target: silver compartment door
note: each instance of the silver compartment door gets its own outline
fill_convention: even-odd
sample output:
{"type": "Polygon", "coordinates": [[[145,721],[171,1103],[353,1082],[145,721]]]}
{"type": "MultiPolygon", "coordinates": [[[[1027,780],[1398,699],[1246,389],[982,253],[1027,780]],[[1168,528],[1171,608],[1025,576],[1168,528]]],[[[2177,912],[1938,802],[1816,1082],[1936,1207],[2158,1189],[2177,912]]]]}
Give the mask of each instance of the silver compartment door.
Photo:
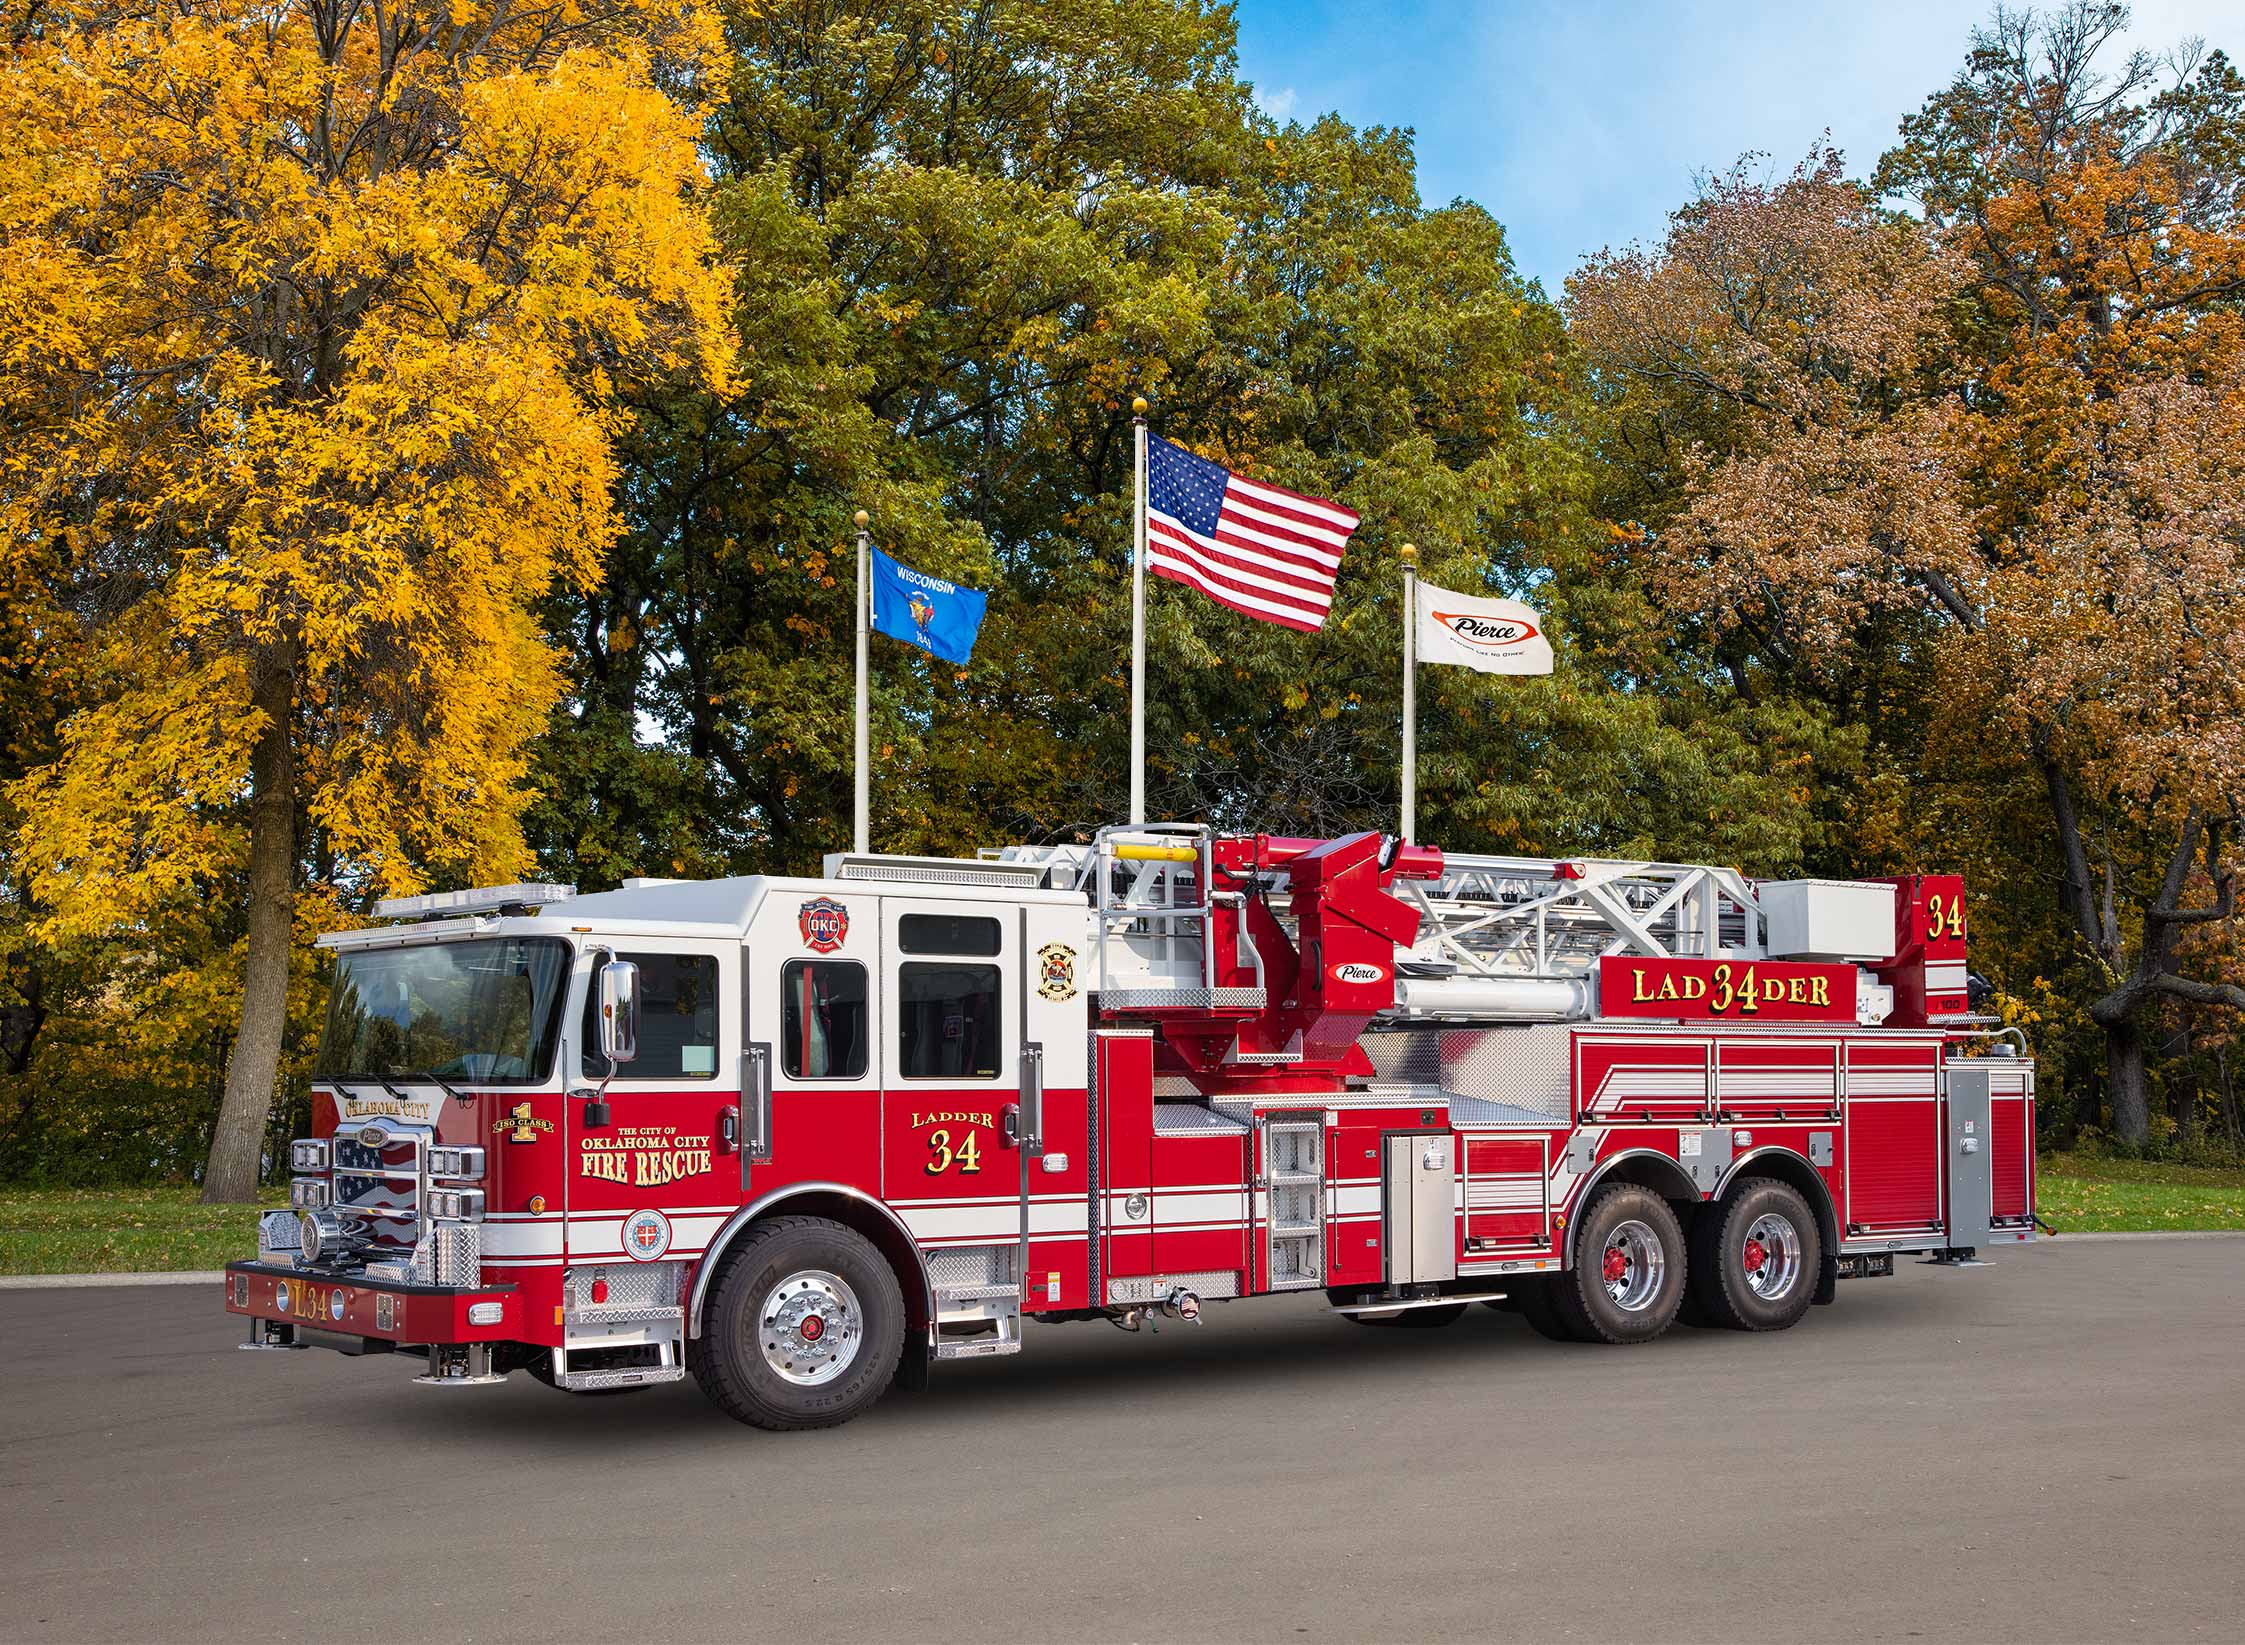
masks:
{"type": "Polygon", "coordinates": [[[1989,1068],[1982,1063],[1948,1064],[1945,1069],[1949,1179],[1947,1241],[1951,1248],[1983,1247],[1989,1240],[1992,1209],[1991,1081],[1989,1068]]]}
{"type": "Polygon", "coordinates": [[[1401,1284],[1451,1280],[1456,1277],[1455,1140],[1450,1134],[1390,1136],[1385,1141],[1385,1248],[1389,1284],[1401,1284]]]}

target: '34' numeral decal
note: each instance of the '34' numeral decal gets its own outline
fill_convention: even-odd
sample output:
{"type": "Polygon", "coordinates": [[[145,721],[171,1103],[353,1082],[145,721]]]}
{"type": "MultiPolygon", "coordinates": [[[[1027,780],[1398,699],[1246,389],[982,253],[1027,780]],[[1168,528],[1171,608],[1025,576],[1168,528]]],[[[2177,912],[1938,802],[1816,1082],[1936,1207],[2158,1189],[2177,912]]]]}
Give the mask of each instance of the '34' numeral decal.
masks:
{"type": "Polygon", "coordinates": [[[971,1129],[956,1150],[952,1149],[949,1130],[939,1129],[932,1132],[927,1140],[931,1158],[924,1168],[928,1174],[943,1174],[955,1166],[963,1174],[978,1173],[981,1169],[979,1161],[979,1139],[971,1129]]]}

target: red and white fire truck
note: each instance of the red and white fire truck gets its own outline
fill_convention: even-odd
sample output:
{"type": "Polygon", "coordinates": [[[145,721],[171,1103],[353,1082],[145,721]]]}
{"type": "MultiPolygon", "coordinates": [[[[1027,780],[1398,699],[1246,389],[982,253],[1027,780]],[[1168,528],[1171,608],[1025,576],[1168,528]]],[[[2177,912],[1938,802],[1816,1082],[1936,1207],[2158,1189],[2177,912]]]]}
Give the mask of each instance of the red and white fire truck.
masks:
{"type": "Polygon", "coordinates": [[[257,1259],[229,1265],[225,1305],[248,1319],[251,1347],[417,1353],[433,1386],[487,1385],[515,1370],[578,1394],[694,1377],[734,1417],[774,1429],[839,1423],[944,1359],[1018,1352],[1024,1321],[1195,1319],[1209,1302],[1308,1290],[1364,1325],[1439,1327],[1477,1302],[1514,1310],[1551,1338],[1638,1344],[1678,1319],[1758,1331],[1793,1326],[1843,1278],[1889,1274],[1900,1252],[1952,1263],[2034,1234],[2033,1072],[2008,1038],[1971,1013],[1960,879],[1752,881],[1724,867],[1453,855],[1372,832],[1316,841],[1158,824],[1104,829],[1089,844],[1004,848],[973,859],[837,855],[818,879],[639,880],[593,896],[535,884],[402,900],[379,926],[329,935],[334,987],[315,1083],[313,1136],[292,1144],[292,1210],[262,1217],[257,1259]]]}

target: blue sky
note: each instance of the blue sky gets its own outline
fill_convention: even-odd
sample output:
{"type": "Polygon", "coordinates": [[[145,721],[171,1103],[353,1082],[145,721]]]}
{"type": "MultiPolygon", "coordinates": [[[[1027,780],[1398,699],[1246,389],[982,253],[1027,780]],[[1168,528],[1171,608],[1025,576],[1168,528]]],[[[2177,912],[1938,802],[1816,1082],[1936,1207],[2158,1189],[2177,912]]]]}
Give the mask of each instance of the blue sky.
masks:
{"type": "MultiPolygon", "coordinates": [[[[1827,130],[1859,174],[1890,144],[1899,121],[1962,64],[1972,27],[1992,13],[1992,0],[1797,0],[1792,5],[1753,0],[1583,0],[1577,4],[1504,0],[1238,0],[1241,72],[1273,115],[1306,121],[1330,109],[1353,123],[1415,127],[1422,195],[1431,205],[1461,196],[1477,201],[1505,225],[1518,265],[1554,295],[1586,252],[1660,235],[1668,211],[1688,197],[1694,173],[1723,168],[1747,150],[1767,151],[1781,167],[1802,158],[1827,130]]],[[[2191,35],[2245,56],[2245,14],[2236,0],[2141,0],[2130,43],[2163,53],[2191,35]]]]}

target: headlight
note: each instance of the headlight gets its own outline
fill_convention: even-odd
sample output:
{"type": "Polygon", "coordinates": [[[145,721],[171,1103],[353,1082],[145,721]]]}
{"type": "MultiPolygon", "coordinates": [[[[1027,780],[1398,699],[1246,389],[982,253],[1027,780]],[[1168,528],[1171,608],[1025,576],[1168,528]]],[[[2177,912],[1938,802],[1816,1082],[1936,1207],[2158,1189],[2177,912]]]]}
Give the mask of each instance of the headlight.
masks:
{"type": "Polygon", "coordinates": [[[329,1182],[323,1178],[296,1178],[290,1184],[290,1205],[299,1210],[320,1210],[330,1205],[331,1190],[329,1182]]]}
{"type": "Polygon", "coordinates": [[[485,1172],[485,1150],[479,1146],[433,1147],[428,1152],[428,1170],[432,1177],[472,1181],[479,1180],[485,1172]]]}
{"type": "Polygon", "coordinates": [[[484,1220],[485,1196],[481,1189],[433,1188],[428,1193],[427,1203],[430,1216],[436,1220],[477,1222],[484,1220]]]}
{"type": "Polygon", "coordinates": [[[292,1171],[299,1174],[323,1174],[330,1169],[330,1144],[324,1139],[296,1139],[290,1144],[290,1161],[292,1171]]]}

